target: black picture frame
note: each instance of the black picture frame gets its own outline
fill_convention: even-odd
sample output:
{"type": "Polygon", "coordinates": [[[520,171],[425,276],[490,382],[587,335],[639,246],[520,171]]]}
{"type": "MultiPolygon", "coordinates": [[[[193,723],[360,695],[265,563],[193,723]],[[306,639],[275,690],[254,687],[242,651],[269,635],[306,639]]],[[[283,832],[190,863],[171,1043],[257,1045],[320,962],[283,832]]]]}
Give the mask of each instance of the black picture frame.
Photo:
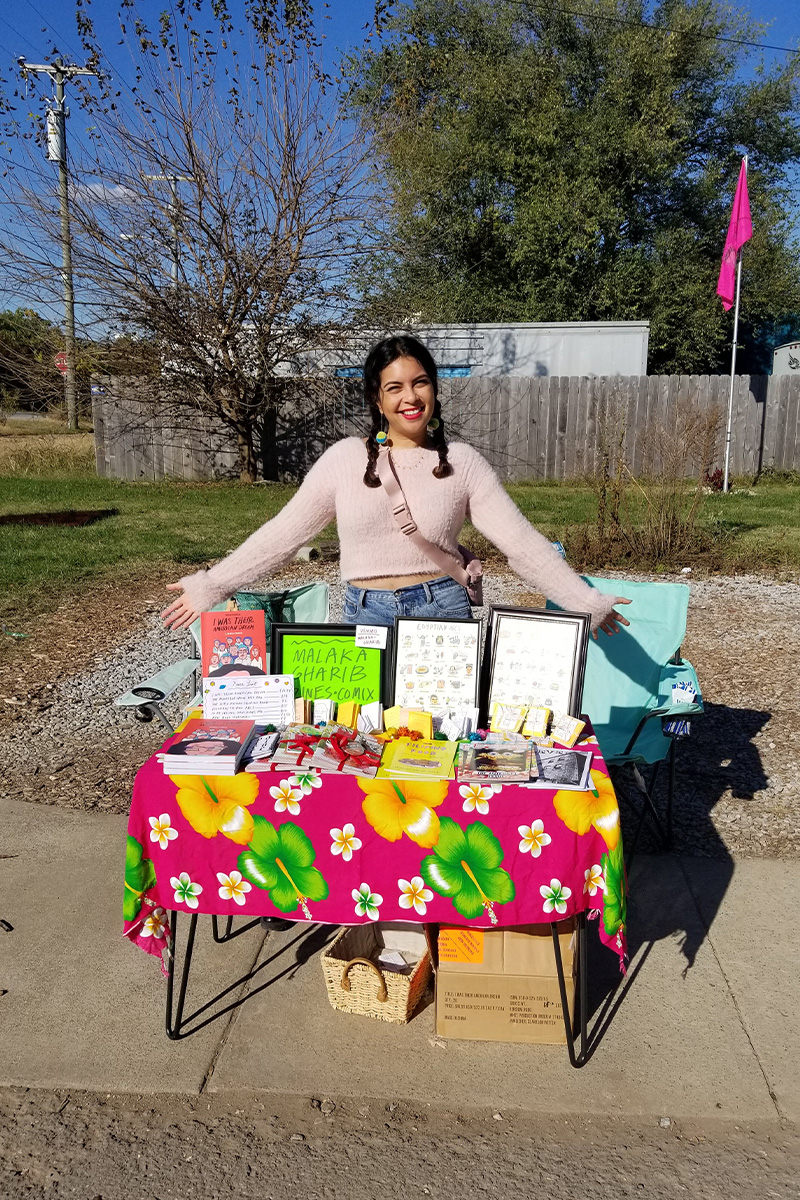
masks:
{"type": "Polygon", "coordinates": [[[327,698],[338,701],[353,700],[361,704],[379,701],[386,707],[392,690],[393,666],[393,629],[387,626],[387,643],[385,649],[355,647],[355,640],[358,626],[342,624],[307,623],[274,623],[272,627],[272,638],[270,652],[270,674],[294,674],[296,678],[296,694],[308,699],[327,698]],[[320,651],[324,649],[322,641],[334,639],[342,643],[343,655],[352,646],[352,657],[340,662],[314,661],[309,654],[309,676],[292,668],[298,665],[291,653],[295,639],[310,642],[320,640],[320,651]],[[362,654],[378,657],[377,686],[378,694],[364,698],[360,681],[352,675],[362,654]],[[330,671],[338,669],[346,670],[349,662],[351,669],[350,678],[330,678],[330,671]],[[329,672],[316,678],[311,677],[322,671],[329,672]]]}
{"type": "MultiPolygon", "coordinates": [[[[479,707],[482,666],[481,655],[482,622],[480,618],[465,618],[396,616],[393,635],[394,649],[392,663],[392,703],[406,708],[420,709],[418,702],[410,701],[403,696],[398,677],[398,664],[402,654],[403,623],[412,622],[417,626],[426,625],[438,627],[450,627],[473,626],[476,640],[473,688],[464,697],[447,704],[441,704],[434,707],[453,709],[463,707],[479,707]]],[[[433,662],[421,662],[422,666],[430,667],[433,662]]],[[[431,628],[431,636],[434,640],[438,634],[431,628]]],[[[421,711],[432,711],[426,705],[421,711]]],[[[435,645],[431,649],[435,653],[435,645]]]]}
{"type": "MultiPolygon", "coordinates": [[[[531,705],[546,704],[546,698],[556,702],[547,704],[557,715],[581,716],[586,660],[591,623],[590,614],[550,609],[537,609],[498,605],[490,606],[481,684],[481,720],[488,725],[492,705],[496,700],[531,705]],[[503,625],[514,623],[517,638],[524,635],[524,623],[530,622],[538,626],[536,640],[541,644],[541,625],[549,627],[551,639],[558,634],[560,627],[567,626],[574,632],[567,679],[557,681],[558,691],[546,696],[533,693],[524,689],[501,697],[496,691],[499,671],[496,662],[499,644],[503,639],[503,625]],[[515,701],[514,695],[521,697],[515,701]]],[[[521,649],[520,660],[524,662],[525,654],[521,649]]]]}

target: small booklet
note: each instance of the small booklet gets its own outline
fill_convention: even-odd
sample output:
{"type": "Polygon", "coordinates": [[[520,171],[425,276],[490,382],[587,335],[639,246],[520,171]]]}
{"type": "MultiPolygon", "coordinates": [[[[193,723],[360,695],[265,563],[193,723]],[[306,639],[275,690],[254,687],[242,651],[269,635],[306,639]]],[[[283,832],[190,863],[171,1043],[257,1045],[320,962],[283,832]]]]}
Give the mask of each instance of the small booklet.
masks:
{"type": "Polygon", "coordinates": [[[168,775],[231,775],[236,772],[255,729],[255,721],[228,721],[224,722],[201,719],[193,719],[188,722],[175,741],[163,752],[162,761],[164,772],[168,775]]]}
{"type": "Polygon", "coordinates": [[[326,731],[326,736],[321,738],[314,751],[312,765],[324,771],[366,777],[374,777],[379,767],[383,750],[383,744],[367,733],[357,732],[348,726],[340,725],[332,725],[326,731]]]}
{"type": "Polygon", "coordinates": [[[447,779],[453,777],[453,764],[457,748],[456,742],[401,739],[387,743],[377,777],[383,778],[426,779],[447,779]]]}
{"type": "Polygon", "coordinates": [[[568,790],[587,790],[590,786],[590,772],[593,756],[590,751],[564,750],[536,745],[534,749],[536,776],[528,786],[534,788],[568,790]]]}
{"type": "Polygon", "coordinates": [[[460,746],[458,769],[458,781],[476,782],[484,780],[515,782],[528,782],[531,776],[532,764],[532,747],[528,741],[521,743],[512,742],[484,743],[472,743],[460,746]]]}
{"type": "Polygon", "coordinates": [[[307,769],[311,764],[314,752],[321,738],[331,727],[318,728],[309,724],[294,723],[287,726],[282,733],[272,760],[273,768],[286,768],[307,769]]]}
{"type": "Polygon", "coordinates": [[[249,773],[267,772],[272,770],[272,759],[280,738],[280,732],[262,733],[257,725],[254,735],[247,747],[243,761],[245,771],[249,773]]]}

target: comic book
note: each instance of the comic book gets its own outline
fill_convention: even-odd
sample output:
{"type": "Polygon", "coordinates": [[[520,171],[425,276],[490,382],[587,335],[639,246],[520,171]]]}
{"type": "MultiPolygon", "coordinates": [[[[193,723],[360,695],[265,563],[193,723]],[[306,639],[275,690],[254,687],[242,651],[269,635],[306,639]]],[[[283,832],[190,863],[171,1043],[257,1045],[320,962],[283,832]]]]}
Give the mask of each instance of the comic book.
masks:
{"type": "Polygon", "coordinates": [[[195,718],[189,721],[163,753],[161,757],[164,771],[168,775],[231,775],[236,772],[255,729],[255,721],[220,721],[195,718]]]}
{"type": "Polygon", "coordinates": [[[240,673],[265,675],[268,669],[265,618],[263,610],[223,611],[201,613],[202,678],[223,678],[237,669],[240,673]]]}

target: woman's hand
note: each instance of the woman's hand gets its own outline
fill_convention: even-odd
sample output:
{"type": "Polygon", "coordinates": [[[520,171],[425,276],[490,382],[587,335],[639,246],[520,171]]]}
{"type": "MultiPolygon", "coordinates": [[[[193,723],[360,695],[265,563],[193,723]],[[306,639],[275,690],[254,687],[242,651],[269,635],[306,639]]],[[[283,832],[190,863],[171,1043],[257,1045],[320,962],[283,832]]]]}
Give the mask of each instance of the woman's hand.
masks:
{"type": "MultiPolygon", "coordinates": [[[[188,627],[201,615],[193,608],[185,594],[177,599],[167,608],[161,614],[162,621],[167,629],[177,630],[188,627]]],[[[184,591],[181,583],[170,583],[165,586],[171,591],[184,591]]]]}
{"type": "MultiPolygon", "coordinates": [[[[600,625],[599,628],[609,635],[620,632],[622,626],[629,626],[630,622],[620,614],[613,610],[611,612],[600,625]]],[[[615,605],[626,604],[630,604],[632,600],[618,596],[615,600],[615,605]]],[[[597,639],[597,630],[594,630],[592,636],[597,639]]]]}

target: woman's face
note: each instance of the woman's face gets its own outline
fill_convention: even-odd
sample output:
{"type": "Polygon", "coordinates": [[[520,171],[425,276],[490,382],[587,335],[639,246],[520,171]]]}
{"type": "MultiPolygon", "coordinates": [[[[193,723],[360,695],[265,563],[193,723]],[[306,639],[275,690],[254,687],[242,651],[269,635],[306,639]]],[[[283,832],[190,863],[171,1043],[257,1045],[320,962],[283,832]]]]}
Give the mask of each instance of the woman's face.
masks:
{"type": "Polygon", "coordinates": [[[433,415],[435,399],[432,381],[419,361],[410,357],[400,357],[381,371],[378,405],[388,424],[391,441],[394,446],[421,445],[425,441],[428,423],[433,415]]]}
{"type": "Polygon", "coordinates": [[[223,741],[206,740],[208,741],[198,740],[189,744],[186,749],[186,754],[190,756],[197,755],[214,755],[222,753],[225,748],[223,741]]]}

